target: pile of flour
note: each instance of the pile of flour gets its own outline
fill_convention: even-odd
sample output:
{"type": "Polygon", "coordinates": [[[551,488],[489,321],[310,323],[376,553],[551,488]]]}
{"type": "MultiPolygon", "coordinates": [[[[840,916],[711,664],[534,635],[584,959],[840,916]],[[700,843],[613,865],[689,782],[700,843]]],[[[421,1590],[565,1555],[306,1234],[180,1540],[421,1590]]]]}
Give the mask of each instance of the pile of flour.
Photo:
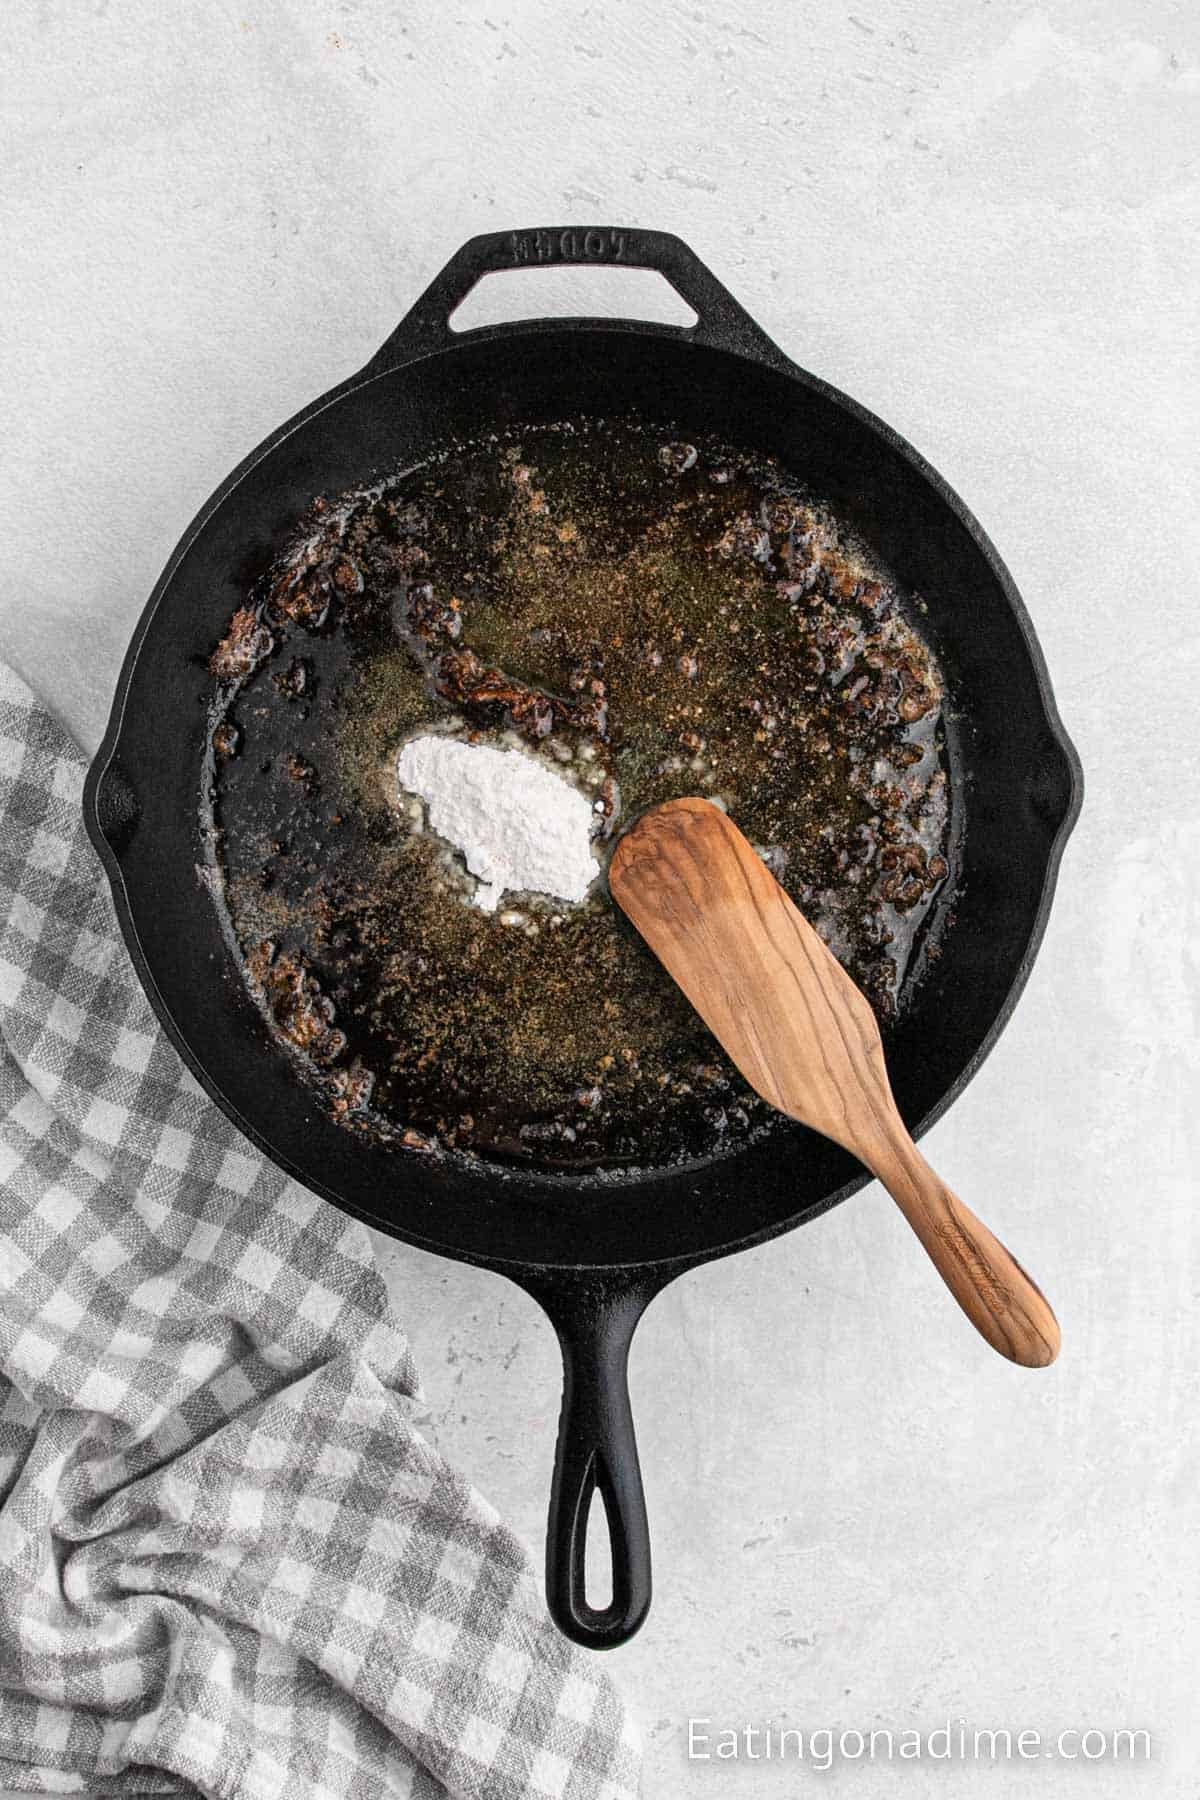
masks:
{"type": "Polygon", "coordinates": [[[596,819],[592,804],[579,789],[542,762],[521,751],[464,742],[445,735],[427,734],[406,742],[397,758],[397,777],[402,788],[420,797],[427,807],[429,828],[462,853],[468,870],[479,880],[473,901],[485,911],[494,913],[505,891],[544,893],[566,902],[582,902],[599,870],[590,840],[596,819]]]}

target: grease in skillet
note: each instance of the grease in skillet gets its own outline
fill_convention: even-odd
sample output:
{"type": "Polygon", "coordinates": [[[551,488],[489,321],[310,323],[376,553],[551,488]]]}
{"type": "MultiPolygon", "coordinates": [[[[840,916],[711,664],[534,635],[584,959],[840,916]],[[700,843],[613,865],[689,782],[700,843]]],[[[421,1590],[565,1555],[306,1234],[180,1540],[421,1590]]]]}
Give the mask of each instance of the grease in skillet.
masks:
{"type": "Polygon", "coordinates": [[[204,798],[215,902],[225,910],[246,981],[274,1033],[341,1124],[403,1146],[578,1170],[658,1165],[732,1150],[775,1124],[598,885],[582,906],[511,894],[492,915],[472,904],[473,879],[396,783],[396,755],[409,737],[433,729],[534,753],[593,798],[600,864],[620,823],[658,800],[697,791],[723,802],[868,995],[886,1028],[923,956],[936,953],[937,893],[947,881],[948,804],[939,672],[914,623],[914,607],[775,463],[716,444],[671,442],[630,422],[556,427],[455,449],[377,488],[315,501],[283,558],[234,616],[210,663],[216,682],[204,798]]]}

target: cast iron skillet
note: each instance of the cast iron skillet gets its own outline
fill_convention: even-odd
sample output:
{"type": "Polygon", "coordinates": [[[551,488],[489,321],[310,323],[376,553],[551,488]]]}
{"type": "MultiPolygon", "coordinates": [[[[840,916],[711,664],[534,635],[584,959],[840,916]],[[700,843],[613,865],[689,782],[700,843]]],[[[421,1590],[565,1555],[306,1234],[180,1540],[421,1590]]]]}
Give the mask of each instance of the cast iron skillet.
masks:
{"type": "Polygon", "coordinates": [[[627,1349],[649,1300],[682,1271],[802,1225],[865,1184],[863,1168],[835,1145],[792,1125],[723,1161],[608,1180],[458,1166],[380,1148],[333,1125],[275,1049],[236,975],[213,907],[198,885],[197,799],[209,687],[204,663],[244,593],[247,570],[263,569],[314,494],[336,492],[415,461],[446,441],[575,416],[638,413],[683,435],[708,432],[775,455],[841,512],[928,609],[922,624],[942,662],[959,719],[949,748],[960,835],[954,923],[887,1045],[893,1082],[904,1120],[919,1134],[962,1090],[998,1036],[1025,984],[1046,920],[1058,859],[1081,802],[1080,762],[1058,719],[1042,657],[1023,605],[1000,559],[962,502],[905,441],[853,401],[793,365],[678,238],[642,230],[559,228],[478,236],[454,256],[368,366],[281,427],[230,475],[189,526],[150,598],[125,659],[108,729],[86,782],[85,821],[110,878],[123,933],[153,1006],[196,1078],[252,1142],[305,1185],[376,1227],[429,1250],[499,1270],[539,1300],[558,1332],[566,1376],[546,1541],[550,1612],[568,1636],[597,1649],[626,1641],[646,1617],[651,1590],[648,1530],[626,1380],[627,1349]],[[483,274],[519,265],[618,264],[659,270],[699,315],[693,328],[608,319],[537,320],[453,333],[447,318],[483,274]],[[597,1488],[607,1511],[613,1566],[612,1602],[593,1608],[584,1591],[587,1514],[597,1488]]]}

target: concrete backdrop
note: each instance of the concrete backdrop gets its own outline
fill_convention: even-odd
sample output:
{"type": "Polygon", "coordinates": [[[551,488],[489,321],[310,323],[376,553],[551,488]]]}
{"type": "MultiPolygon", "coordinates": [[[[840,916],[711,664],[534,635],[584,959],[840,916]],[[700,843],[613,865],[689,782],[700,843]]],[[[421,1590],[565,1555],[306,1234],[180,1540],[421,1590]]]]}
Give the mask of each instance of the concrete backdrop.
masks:
{"type": "MultiPolygon", "coordinates": [[[[789,353],[890,420],[944,472],[987,526],[1026,596],[1090,783],[1042,956],[1016,1017],[979,1078],[926,1143],[931,1158],[1042,1277],[1061,1314],[1066,1350],[1050,1375],[1015,1372],[973,1338],[878,1187],[779,1244],[688,1277],[656,1304],[638,1336],[631,1370],[657,1554],[657,1604],[642,1637],[612,1659],[643,1722],[653,1795],[765,1797],[809,1790],[795,1768],[685,1762],[687,1715],[813,1725],[1148,1726],[1157,1737],[1152,1765],[846,1768],[836,1791],[875,1796],[1076,1794],[1183,1800],[1197,1792],[1200,1474],[1195,1418],[1200,940],[1196,439],[1199,32],[1194,7],[1157,0],[914,0],[717,4],[238,0],[199,7],[20,0],[4,14],[3,535],[0,647],[90,749],[99,737],[128,633],[176,536],[223,473],[281,419],[361,364],[460,240],[484,228],[563,221],[657,225],[685,236],[789,353]]],[[[559,1390],[555,1348],[533,1305],[500,1280],[380,1242],[428,1383],[435,1432],[539,1553],[559,1390]]],[[[636,304],[593,276],[558,272],[476,300],[476,320],[517,310],[623,310],[636,304]]]]}

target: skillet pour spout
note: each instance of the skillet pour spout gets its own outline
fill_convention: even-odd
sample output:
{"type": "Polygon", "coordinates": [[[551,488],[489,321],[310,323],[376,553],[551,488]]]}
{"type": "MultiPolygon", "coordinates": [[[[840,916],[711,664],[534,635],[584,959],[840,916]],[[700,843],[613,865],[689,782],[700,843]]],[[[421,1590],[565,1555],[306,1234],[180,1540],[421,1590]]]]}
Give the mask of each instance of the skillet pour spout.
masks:
{"type": "Polygon", "coordinates": [[[248,584],[282,550],[286,529],[318,493],[337,494],[459,443],[573,419],[634,415],[677,436],[713,434],[778,459],[847,521],[923,607],[922,622],[951,692],[956,723],[947,748],[957,840],[952,929],[906,1000],[886,1046],[898,1108],[916,1136],[959,1096],[1001,1032],[1028,977],[1046,925],[1059,859],[1082,802],[1080,762],[1059,720],[1044,662],[1025,607],[1000,557],[966,506],[913,448],[863,407],[790,361],[687,246],[671,235],[627,227],[570,227],[497,232],[472,239],[452,258],[365,367],[281,426],[231,472],[185,530],[137,623],[84,797],[85,824],[104,864],[127,945],[152,1005],[187,1066],[254,1146],[306,1186],[373,1227],[430,1251],[490,1268],[521,1285],[550,1315],[564,1352],[564,1397],[547,1540],[547,1592],[558,1625],[577,1642],[598,1649],[625,1642],[644,1620],[650,1601],[649,1537],[625,1374],[629,1345],[645,1304],[680,1273],[803,1225],[859,1188],[868,1177],[844,1149],[794,1125],[705,1164],[572,1176],[403,1154],[341,1129],[324,1115],[275,1048],[246,992],[204,883],[198,804],[210,699],[202,671],[248,584]],[[456,333],[449,316],[479,280],[496,271],[569,264],[655,269],[689,302],[697,322],[685,328],[624,318],[525,319],[456,333]],[[613,1561],[612,1601],[589,1603],[583,1562],[588,1510],[598,1494],[607,1512],[613,1561]]]}

